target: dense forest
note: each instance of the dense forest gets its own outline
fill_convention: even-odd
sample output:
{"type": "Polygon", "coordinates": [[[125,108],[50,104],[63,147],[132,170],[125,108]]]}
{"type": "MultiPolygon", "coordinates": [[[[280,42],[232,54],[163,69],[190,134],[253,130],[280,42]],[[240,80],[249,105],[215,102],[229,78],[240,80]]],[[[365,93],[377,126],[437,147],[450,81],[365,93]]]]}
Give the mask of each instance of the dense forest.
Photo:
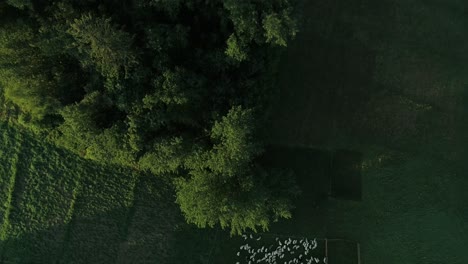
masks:
{"type": "Polygon", "coordinates": [[[172,184],[176,193],[176,200],[187,221],[201,227],[220,225],[238,234],[248,229],[268,228],[272,220],[291,217],[292,201],[298,190],[288,172],[268,169],[259,162],[264,147],[260,130],[270,95],[273,91],[276,62],[282,50],[297,32],[297,20],[294,14],[294,3],[289,0],[103,0],[62,0],[58,1],[8,0],[0,3],[0,113],[3,118],[16,123],[45,137],[52,142],[81,156],[102,163],[128,167],[141,171],[146,171],[172,184]]]}

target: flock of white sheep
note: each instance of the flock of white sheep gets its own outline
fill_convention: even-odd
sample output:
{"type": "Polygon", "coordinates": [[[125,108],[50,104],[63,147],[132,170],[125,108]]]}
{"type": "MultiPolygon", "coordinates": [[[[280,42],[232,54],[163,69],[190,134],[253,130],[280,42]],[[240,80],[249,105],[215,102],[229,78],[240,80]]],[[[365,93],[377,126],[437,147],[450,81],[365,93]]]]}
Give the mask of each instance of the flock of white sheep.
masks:
{"type": "Polygon", "coordinates": [[[318,244],[316,239],[310,240],[306,238],[302,239],[296,239],[288,238],[283,240],[277,237],[275,239],[275,243],[268,246],[263,245],[260,247],[261,236],[255,238],[253,235],[242,235],[242,237],[246,242],[246,244],[242,245],[236,256],[242,260],[235,263],[237,264],[254,264],[258,263],[279,264],[306,264],[327,263],[327,257],[315,257],[310,252],[317,248],[318,244]],[[248,240],[252,243],[250,245],[248,240]]]}

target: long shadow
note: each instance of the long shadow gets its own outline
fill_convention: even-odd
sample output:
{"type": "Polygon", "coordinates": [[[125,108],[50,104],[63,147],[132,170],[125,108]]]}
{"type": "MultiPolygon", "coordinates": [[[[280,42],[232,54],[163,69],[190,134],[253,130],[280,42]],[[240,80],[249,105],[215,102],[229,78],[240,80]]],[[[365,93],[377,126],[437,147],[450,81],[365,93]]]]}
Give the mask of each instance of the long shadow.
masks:
{"type": "MultiPolygon", "coordinates": [[[[343,18],[344,1],[331,1],[320,0],[316,1],[304,1],[304,20],[297,39],[292,42],[281,62],[281,67],[279,81],[280,95],[271,116],[270,143],[275,144],[287,144],[326,147],[336,141],[336,137],[345,134],[352,134],[361,129],[353,121],[362,107],[367,104],[370,95],[375,61],[375,53],[366,41],[365,37],[356,35],[351,24],[343,18]]],[[[351,5],[349,9],[357,9],[351,5]]]]}
{"type": "Polygon", "coordinates": [[[268,146],[262,158],[262,162],[264,166],[272,168],[292,171],[298,185],[302,190],[301,198],[310,201],[311,206],[314,206],[322,200],[326,199],[329,193],[330,183],[330,178],[332,154],[328,151],[310,148],[281,146],[268,146]]]}
{"type": "Polygon", "coordinates": [[[361,200],[362,192],[361,171],[362,157],[362,153],[355,151],[343,149],[334,150],[334,151],[311,148],[283,146],[269,146],[266,151],[262,159],[263,164],[268,167],[282,169],[290,170],[294,173],[297,183],[302,190],[302,196],[313,204],[317,204],[330,197],[354,200],[361,200]]]}
{"type": "Polygon", "coordinates": [[[137,264],[150,263],[207,263],[209,249],[213,248],[214,231],[196,229],[184,224],[171,222],[148,211],[144,213],[148,216],[142,220],[137,220],[142,225],[138,227],[133,225],[130,237],[122,239],[123,232],[117,231],[115,227],[125,223],[119,221],[112,223],[109,219],[128,214],[128,208],[120,208],[96,215],[91,218],[82,218],[75,220],[87,224],[90,228],[86,229],[74,230],[70,239],[79,238],[79,243],[73,243],[71,247],[64,245],[62,239],[57,239],[57,233],[62,233],[64,229],[68,229],[71,224],[51,227],[45,230],[26,234],[0,242],[1,246],[4,248],[1,263],[8,264],[32,263],[39,264],[64,263],[62,264],[77,263],[89,264],[94,263],[133,263],[137,264]],[[59,259],[56,249],[63,246],[66,248],[63,257],[59,259]],[[138,233],[141,237],[135,237],[138,233]]]}
{"type": "Polygon", "coordinates": [[[359,152],[348,150],[340,149],[333,152],[333,155],[331,163],[330,184],[330,194],[332,197],[350,200],[355,200],[360,201],[362,198],[362,183],[361,166],[363,159],[363,154],[359,152]]]}
{"type": "Polygon", "coordinates": [[[302,192],[295,202],[295,208],[292,220],[281,221],[273,225],[271,231],[275,233],[288,234],[320,236],[325,237],[327,234],[327,205],[330,199],[335,198],[350,200],[361,200],[361,175],[360,171],[362,159],[362,153],[346,150],[339,150],[333,151],[299,147],[277,146],[271,146],[267,148],[262,160],[263,164],[269,167],[288,170],[292,171],[297,184],[302,192]]]}
{"type": "Polygon", "coordinates": [[[178,210],[177,205],[169,201],[173,196],[153,192],[158,186],[154,186],[157,182],[150,179],[144,179],[138,187],[139,194],[134,204],[131,208],[126,207],[114,208],[108,211],[86,216],[77,216],[69,223],[50,227],[46,229],[24,234],[1,241],[0,245],[3,249],[1,263],[9,264],[30,263],[41,264],[64,263],[62,264],[79,263],[87,264],[96,263],[143,263],[188,263],[201,264],[208,263],[210,249],[214,248],[215,229],[198,229],[185,223],[178,210]],[[68,230],[67,239],[63,238],[64,230],[68,230]]]}

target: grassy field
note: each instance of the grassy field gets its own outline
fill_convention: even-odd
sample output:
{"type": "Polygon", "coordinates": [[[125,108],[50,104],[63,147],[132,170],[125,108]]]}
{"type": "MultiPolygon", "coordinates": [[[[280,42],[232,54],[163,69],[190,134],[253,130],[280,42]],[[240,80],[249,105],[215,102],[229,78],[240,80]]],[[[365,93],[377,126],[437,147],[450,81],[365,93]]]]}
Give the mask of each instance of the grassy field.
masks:
{"type": "MultiPolygon", "coordinates": [[[[465,175],[468,169],[468,35],[464,30],[468,25],[468,18],[464,13],[468,6],[464,1],[446,0],[370,1],[313,0],[304,2],[302,29],[282,59],[279,81],[280,91],[269,118],[270,122],[268,142],[272,145],[265,157],[265,162],[271,166],[292,169],[302,190],[292,220],[276,222],[257,244],[269,245],[274,237],[338,238],[359,242],[361,246],[361,263],[468,264],[468,212],[466,208],[468,179],[465,175]],[[353,153],[352,158],[342,157],[340,153],[353,153]],[[350,185],[338,185],[343,180],[350,185]]],[[[236,253],[245,241],[218,230],[200,230],[185,224],[175,204],[172,192],[154,178],[121,169],[100,167],[35,139],[4,124],[0,124],[0,189],[0,213],[1,263],[237,263],[236,253]]],[[[356,264],[355,244],[338,244],[330,246],[330,264],[356,264]]]]}
{"type": "MultiPolygon", "coordinates": [[[[338,149],[346,149],[362,154],[361,170],[362,200],[356,201],[330,198],[319,203],[317,208],[302,197],[293,220],[273,227],[272,232],[314,237],[343,238],[361,242],[362,263],[468,263],[468,214],[464,206],[468,200],[466,171],[468,171],[468,87],[466,87],[468,67],[468,38],[463,29],[468,26],[468,18],[462,14],[468,6],[466,2],[453,0],[372,1],[364,0],[350,2],[317,0],[304,3],[304,25],[298,37],[284,56],[280,79],[281,91],[271,115],[270,140],[271,144],[333,152],[338,149]]],[[[301,184],[304,192],[312,191],[323,176],[324,168],[317,168],[312,157],[301,165],[317,172],[299,174],[299,178],[310,178],[309,185],[301,184]]]]}
{"type": "Polygon", "coordinates": [[[40,140],[25,132],[0,122],[0,155],[2,163],[0,177],[2,191],[0,213],[1,218],[0,263],[204,263],[209,248],[213,247],[214,232],[210,230],[199,230],[185,224],[174,200],[172,191],[163,183],[150,176],[123,169],[98,166],[40,140]]]}
{"type": "MultiPolygon", "coordinates": [[[[468,7],[464,1],[448,0],[373,1],[363,0],[351,2],[317,0],[304,2],[303,8],[303,28],[284,56],[279,77],[280,92],[270,114],[269,143],[283,149],[269,154],[272,164],[294,169],[303,192],[292,219],[275,224],[267,234],[313,238],[339,238],[359,242],[361,246],[361,263],[406,263],[411,264],[468,263],[468,214],[466,209],[468,178],[468,86],[468,38],[463,29],[468,26],[468,19],[463,13],[468,7]],[[360,180],[348,180],[351,188],[361,195],[359,200],[351,197],[332,198],[333,188],[346,192],[346,186],[326,187],[334,179],[343,179],[343,175],[355,176],[355,172],[346,173],[346,161],[334,163],[336,153],[344,150],[355,154],[355,167],[359,172],[360,180]]],[[[329,264],[357,263],[357,255],[352,247],[340,249],[343,245],[332,245],[329,252],[329,264]]],[[[226,239],[213,263],[236,262],[235,253],[243,242],[226,239]]]]}

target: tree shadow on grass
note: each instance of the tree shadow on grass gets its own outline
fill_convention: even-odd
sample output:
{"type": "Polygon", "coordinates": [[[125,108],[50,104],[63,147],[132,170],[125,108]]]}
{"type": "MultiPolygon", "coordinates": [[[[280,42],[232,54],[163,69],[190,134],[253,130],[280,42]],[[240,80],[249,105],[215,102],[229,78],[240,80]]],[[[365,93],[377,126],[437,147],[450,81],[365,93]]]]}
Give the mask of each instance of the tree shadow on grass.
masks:
{"type": "Polygon", "coordinates": [[[361,185],[361,171],[362,153],[348,150],[340,150],[332,151],[300,147],[278,146],[271,146],[267,148],[262,160],[264,166],[292,171],[297,184],[302,192],[295,202],[296,209],[293,212],[293,218],[289,220],[284,220],[272,225],[271,231],[275,233],[317,236],[326,237],[327,233],[327,205],[330,198],[334,198],[350,200],[360,200],[362,188],[361,185]]]}
{"type": "Polygon", "coordinates": [[[331,196],[337,198],[356,200],[360,200],[362,195],[361,168],[363,157],[362,153],[355,151],[343,149],[332,151],[301,147],[271,146],[267,148],[261,162],[266,166],[271,168],[288,170],[292,171],[295,176],[297,183],[302,190],[302,196],[311,202],[317,204],[331,196]]]}
{"type": "MultiPolygon", "coordinates": [[[[337,145],[336,141],[342,137],[357,133],[361,128],[354,121],[359,113],[366,105],[374,89],[373,82],[375,59],[375,52],[368,44],[365,37],[361,36],[344,17],[350,12],[362,12],[349,7],[342,1],[306,1],[304,8],[306,16],[296,40],[292,41],[282,60],[278,83],[280,92],[270,117],[271,122],[268,132],[269,140],[273,144],[283,144],[304,145],[321,147],[337,145]]],[[[360,33],[366,36],[370,34],[368,30],[360,33]]]]}
{"type": "Polygon", "coordinates": [[[299,187],[301,188],[302,193],[301,195],[302,199],[307,199],[311,204],[316,204],[327,197],[330,184],[330,177],[331,153],[325,150],[298,147],[276,146],[269,146],[266,150],[262,158],[263,165],[270,168],[286,170],[292,171],[299,187]]]}
{"type": "Polygon", "coordinates": [[[342,149],[334,151],[331,163],[331,171],[330,176],[331,180],[330,187],[330,194],[332,197],[350,200],[355,200],[360,201],[362,198],[362,185],[361,166],[363,159],[363,154],[357,151],[345,150],[342,149]]]}
{"type": "Polygon", "coordinates": [[[66,264],[77,263],[89,264],[94,263],[133,263],[137,264],[164,263],[189,263],[200,264],[207,263],[208,255],[215,245],[213,245],[215,230],[211,229],[199,229],[184,222],[175,204],[146,198],[145,202],[137,201],[134,207],[129,208],[123,207],[114,209],[94,215],[74,218],[70,223],[50,227],[44,230],[23,234],[16,237],[12,237],[0,242],[1,256],[0,263],[11,264],[28,263],[43,264],[62,263],[66,264]],[[174,218],[174,212],[179,213],[174,218]]]}

